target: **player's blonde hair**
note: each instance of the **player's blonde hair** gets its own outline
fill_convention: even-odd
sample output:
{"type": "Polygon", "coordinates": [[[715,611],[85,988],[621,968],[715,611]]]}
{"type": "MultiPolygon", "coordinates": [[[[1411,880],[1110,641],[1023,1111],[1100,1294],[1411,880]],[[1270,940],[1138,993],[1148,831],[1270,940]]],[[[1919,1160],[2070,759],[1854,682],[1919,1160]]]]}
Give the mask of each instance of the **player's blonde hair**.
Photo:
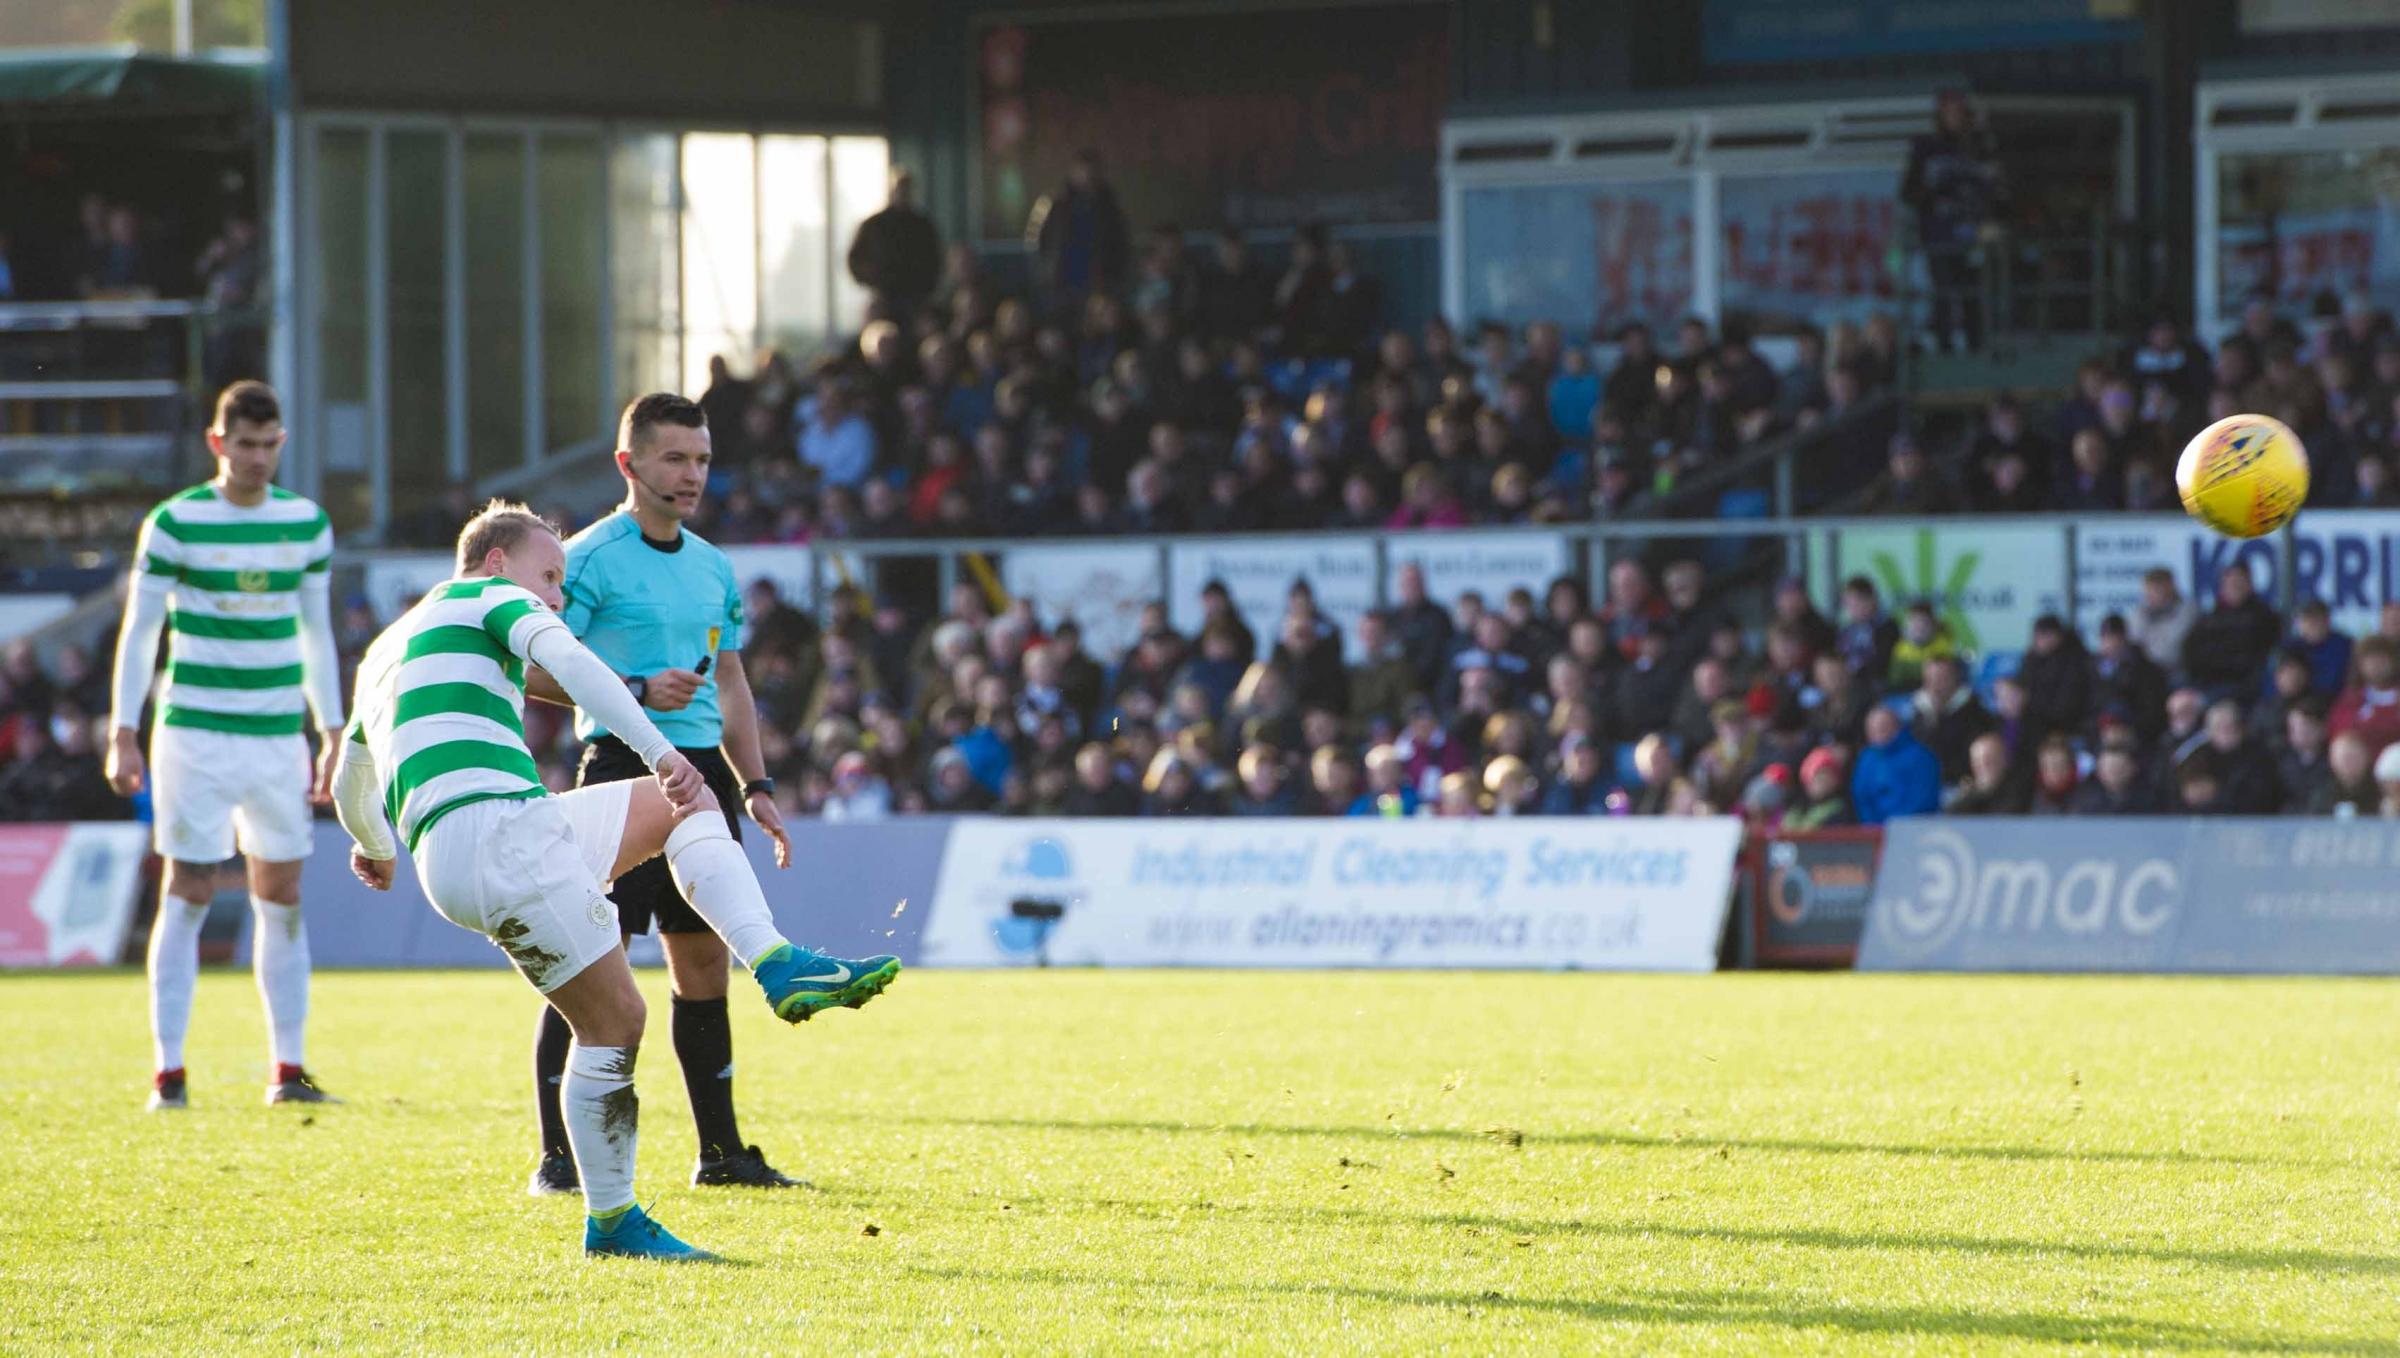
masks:
{"type": "Polygon", "coordinates": [[[555,537],[564,537],[556,526],[525,504],[494,498],[463,525],[457,544],[457,569],[462,576],[478,568],[491,550],[510,552],[535,532],[545,532],[555,537]]]}

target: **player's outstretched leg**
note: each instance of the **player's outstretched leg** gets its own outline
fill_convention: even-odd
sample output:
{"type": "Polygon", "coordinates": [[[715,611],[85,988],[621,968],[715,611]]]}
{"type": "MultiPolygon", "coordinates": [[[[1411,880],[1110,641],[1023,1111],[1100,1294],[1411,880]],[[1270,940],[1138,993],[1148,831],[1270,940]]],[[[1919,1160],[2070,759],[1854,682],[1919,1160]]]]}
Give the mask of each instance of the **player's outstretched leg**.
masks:
{"type": "Polygon", "coordinates": [[[719,815],[705,811],[684,817],[666,836],[665,853],[677,887],[697,912],[752,971],[776,1015],[796,1024],[832,1006],[859,1007],[887,988],[902,968],[898,958],[884,955],[860,959],[843,959],[791,944],[776,929],[754,872],[719,815]]]}

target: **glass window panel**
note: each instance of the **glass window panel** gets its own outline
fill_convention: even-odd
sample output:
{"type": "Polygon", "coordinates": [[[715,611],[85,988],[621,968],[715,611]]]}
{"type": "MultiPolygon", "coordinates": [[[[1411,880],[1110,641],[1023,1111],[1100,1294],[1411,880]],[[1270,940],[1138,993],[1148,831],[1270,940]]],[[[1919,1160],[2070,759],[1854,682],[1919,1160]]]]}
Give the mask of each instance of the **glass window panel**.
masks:
{"type": "Polygon", "coordinates": [[[610,403],[620,405],[641,393],[680,386],[680,333],[681,327],[676,138],[668,134],[642,134],[620,138],[614,149],[609,186],[610,236],[616,387],[610,403]]]}
{"type": "Polygon", "coordinates": [[[840,334],[855,332],[862,325],[868,296],[840,264],[859,223],[886,205],[889,195],[889,144],[880,137],[835,137],[832,143],[834,281],[834,322],[840,334]]]}
{"type": "Polygon", "coordinates": [[[827,174],[828,142],[820,136],[767,136],[761,138],[759,168],[762,327],[769,343],[802,353],[821,346],[831,332],[827,174]]]}
{"type": "Polygon", "coordinates": [[[386,281],[389,322],[388,344],[390,489],[392,517],[397,520],[435,498],[447,477],[447,409],[445,375],[445,136],[437,131],[393,130],[386,138],[386,281]]]}
{"type": "Polygon", "coordinates": [[[2218,260],[2220,311],[2231,318],[2253,297],[2268,297],[2284,309],[2304,309],[2363,289],[2381,306],[2400,305],[2400,147],[2336,151],[2227,154],[2218,159],[2218,260]]]}
{"type": "Polygon", "coordinates": [[[759,310],[758,301],[756,178],[754,139],[747,134],[695,133],[684,136],[681,156],[684,347],[682,391],[696,393],[707,387],[709,358],[723,354],[742,368],[757,344],[759,310]]]}
{"type": "Polygon", "coordinates": [[[464,150],[469,462],[471,474],[478,479],[524,465],[523,206],[524,140],[513,132],[467,135],[464,150]]]}
{"type": "Polygon", "coordinates": [[[1639,319],[1662,331],[1689,312],[1694,287],[1692,186],[1688,177],[1575,184],[1474,188],[1462,195],[1462,249],[1465,319],[1521,325],[1543,319],[1560,321],[1572,335],[1639,319]]]}
{"type": "Polygon", "coordinates": [[[542,352],[546,443],[556,452],[600,433],[601,371],[599,315],[605,276],[602,228],[606,194],[601,146],[595,137],[548,135],[541,138],[538,162],[541,248],[542,352]]]}
{"type": "Polygon", "coordinates": [[[1719,186],[1721,246],[1719,255],[1720,309],[1724,323],[1757,335],[1791,334],[1810,324],[1828,325],[1841,320],[1864,321],[1872,312],[1894,310],[1897,294],[1890,255],[1895,220],[1897,176],[1879,168],[1723,178],[1719,186]]]}
{"type": "Polygon", "coordinates": [[[317,411],[310,454],[322,469],[321,501],[339,529],[354,530],[371,521],[366,378],[366,256],[367,152],[365,132],[355,129],[325,129],[316,134],[313,211],[316,239],[302,257],[309,261],[317,411]]]}

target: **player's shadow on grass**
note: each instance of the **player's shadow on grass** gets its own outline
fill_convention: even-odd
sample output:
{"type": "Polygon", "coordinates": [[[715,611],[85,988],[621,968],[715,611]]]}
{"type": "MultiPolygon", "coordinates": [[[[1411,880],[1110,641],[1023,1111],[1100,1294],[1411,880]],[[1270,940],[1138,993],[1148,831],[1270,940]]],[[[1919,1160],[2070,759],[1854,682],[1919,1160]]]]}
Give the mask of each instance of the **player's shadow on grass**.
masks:
{"type": "Polygon", "coordinates": [[[1011,1200],[1017,1211],[1050,1207],[1066,1211],[1104,1209],[1179,1221],[1216,1214],[1288,1225],[1323,1225],[1337,1221],[1377,1227],[1434,1227],[1478,1230],[1505,1236],[1583,1235],[1636,1240],[1658,1238],[1875,1252],[1941,1251],[1971,1256],[2035,1257],[2049,1255],[2101,1261],[2134,1260],[2248,1271],[2400,1276],[2400,1258],[2309,1249],[2215,1249],[2129,1243],[2092,1243],[1958,1235],[1940,1232],[1857,1232],[1815,1227],[1698,1226],[1649,1220],[1540,1219],[1457,1212],[1382,1212],[1357,1208],[1297,1208],[1215,1203],[1203,1209],[1187,1201],[1014,1195],[1011,1200]]]}
{"type": "Polygon", "coordinates": [[[2041,1340],[2149,1350],[2214,1351],[2229,1349],[2329,1355],[2389,1354],[2388,1343],[2332,1337],[2252,1334],[2129,1316],[1945,1310],[1928,1307],[1884,1308],[1802,1304],[1770,1292],[1731,1290],[1617,1290],[1607,1299],[1520,1296],[1499,1292],[1416,1291],[1348,1284],[1305,1282],[1209,1282],[1180,1278],[1148,1279],[1040,1268],[946,1268],[909,1265],[903,1271],[926,1279],[1127,1292],[1137,1301],[1177,1294],[1237,1298],[1289,1295],[1399,1307],[1432,1307],[1465,1312],[1514,1311],[1596,1322],[1693,1326],[1758,1325],[1799,1331],[1833,1329],[1861,1335],[1920,1335],[1967,1340],[2041,1340]]]}
{"type": "MultiPolygon", "coordinates": [[[[2305,1168],[2379,1168],[2375,1163],[2183,1151],[2000,1145],[1851,1142],[1801,1138],[1678,1136],[1619,1131],[1594,1130],[1553,1133],[1525,1131],[1525,1144],[1646,1149],[1736,1150],[1837,1155],[1870,1155],[2006,1161],[2202,1165],[2305,1168]]],[[[1490,1141],[1488,1133],[1465,1129],[1382,1127],[1338,1127],[1252,1123],[1210,1123],[1112,1119],[1079,1120],[1005,1117],[887,1116],[867,1120],[1008,1130],[1225,1136],[1280,1136],[1359,1140],[1421,1140],[1470,1143],[1490,1141]]]]}

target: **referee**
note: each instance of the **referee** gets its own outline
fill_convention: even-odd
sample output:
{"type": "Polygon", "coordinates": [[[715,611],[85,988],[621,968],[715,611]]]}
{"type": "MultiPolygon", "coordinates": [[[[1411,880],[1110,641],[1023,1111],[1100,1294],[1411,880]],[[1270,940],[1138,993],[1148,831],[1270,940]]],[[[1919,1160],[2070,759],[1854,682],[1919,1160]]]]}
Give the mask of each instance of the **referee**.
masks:
{"type": "MultiPolygon", "coordinates": [[[[681,526],[697,509],[711,463],[711,443],[701,406],[673,393],[655,393],[632,402],[622,416],[615,463],[627,486],[619,509],[567,541],[564,622],[589,648],[618,672],[657,726],[706,776],[738,841],[740,806],[775,841],[777,867],[789,866],[789,845],[763,764],[755,708],[740,656],[745,621],[738,586],[726,554],[681,526]]],[[[714,931],[682,900],[662,855],[617,878],[611,893],[625,934],[659,932],[672,984],[672,1042],[684,1076],[700,1148],[693,1183],[778,1188],[800,1186],[741,1141],[732,1100],[732,1048],[727,1008],[728,952],[714,931]]],[[[542,1158],[529,1187],[535,1194],[577,1192],[578,1178],[558,1105],[572,1032],[556,1010],[545,1006],[535,1049],[542,1158]]],[[[576,734],[587,742],[578,785],[650,777],[640,756],[579,710],[576,734]]]]}

